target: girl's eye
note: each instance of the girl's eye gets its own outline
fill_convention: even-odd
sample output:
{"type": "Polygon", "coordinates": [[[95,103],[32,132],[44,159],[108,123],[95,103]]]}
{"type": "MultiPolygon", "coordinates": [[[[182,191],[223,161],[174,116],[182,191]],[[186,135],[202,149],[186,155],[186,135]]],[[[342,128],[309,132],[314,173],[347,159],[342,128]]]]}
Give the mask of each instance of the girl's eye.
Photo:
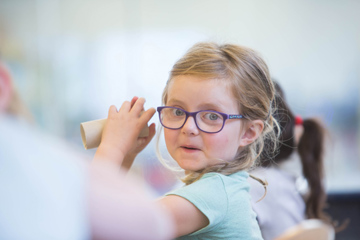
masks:
{"type": "Polygon", "coordinates": [[[218,119],[222,117],[215,113],[206,113],[205,115],[205,119],[207,119],[213,121],[220,120],[218,119]]]}
{"type": "Polygon", "coordinates": [[[176,116],[183,116],[184,115],[184,111],[183,111],[179,109],[173,109],[173,114],[176,116]]]}

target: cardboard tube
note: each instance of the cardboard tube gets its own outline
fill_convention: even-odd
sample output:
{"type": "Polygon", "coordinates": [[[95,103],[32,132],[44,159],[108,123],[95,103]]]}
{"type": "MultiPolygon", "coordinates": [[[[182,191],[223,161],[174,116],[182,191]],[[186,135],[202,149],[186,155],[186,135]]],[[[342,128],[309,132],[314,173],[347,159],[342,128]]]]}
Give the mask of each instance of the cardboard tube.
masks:
{"type": "MultiPolygon", "coordinates": [[[[100,120],[95,120],[81,123],[80,126],[80,130],[83,144],[85,148],[86,149],[90,149],[98,147],[101,141],[102,132],[107,120],[108,119],[98,119],[100,120]]],[[[145,126],[141,131],[139,135],[139,137],[147,137],[149,134],[149,130],[148,126],[145,126]]]]}

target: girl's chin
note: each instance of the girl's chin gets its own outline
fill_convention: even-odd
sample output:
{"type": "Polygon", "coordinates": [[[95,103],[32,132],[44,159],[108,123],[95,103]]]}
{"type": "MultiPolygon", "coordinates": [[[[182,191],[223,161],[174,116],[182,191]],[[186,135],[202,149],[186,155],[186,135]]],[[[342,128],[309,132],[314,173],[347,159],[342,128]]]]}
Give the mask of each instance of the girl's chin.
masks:
{"type": "Polygon", "coordinates": [[[184,169],[186,175],[187,174],[194,172],[199,172],[199,173],[203,171],[204,169],[203,167],[189,166],[182,166],[180,165],[181,168],[184,169]]]}
{"type": "Polygon", "coordinates": [[[186,158],[182,156],[183,157],[178,158],[178,160],[175,159],[177,158],[174,158],[179,166],[185,171],[185,174],[187,174],[190,172],[200,172],[208,166],[205,165],[207,165],[204,161],[204,160],[197,158],[198,159],[192,158],[186,158]]]}

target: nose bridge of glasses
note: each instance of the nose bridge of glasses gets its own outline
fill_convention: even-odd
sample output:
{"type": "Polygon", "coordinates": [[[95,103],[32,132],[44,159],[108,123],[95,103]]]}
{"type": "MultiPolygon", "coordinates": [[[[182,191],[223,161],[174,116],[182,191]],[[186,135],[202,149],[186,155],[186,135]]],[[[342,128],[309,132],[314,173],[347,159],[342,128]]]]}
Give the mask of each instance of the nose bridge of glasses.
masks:
{"type": "Polygon", "coordinates": [[[188,126],[186,125],[191,124],[191,126],[196,126],[194,127],[198,128],[198,125],[196,120],[197,112],[186,112],[186,117],[183,124],[183,127],[188,126]],[[193,120],[190,120],[191,119],[193,120]]]}

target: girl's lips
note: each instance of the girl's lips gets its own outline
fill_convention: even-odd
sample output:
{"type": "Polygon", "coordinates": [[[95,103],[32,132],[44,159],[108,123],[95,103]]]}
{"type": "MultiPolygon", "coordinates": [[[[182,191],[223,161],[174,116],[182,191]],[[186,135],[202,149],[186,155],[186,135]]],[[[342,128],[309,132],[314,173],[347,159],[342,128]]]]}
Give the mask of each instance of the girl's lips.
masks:
{"type": "Polygon", "coordinates": [[[201,150],[195,146],[191,145],[182,145],[181,148],[190,149],[197,150],[201,150]]]}
{"type": "Polygon", "coordinates": [[[201,151],[200,150],[200,149],[195,146],[188,145],[184,145],[179,147],[187,152],[201,151]]]}

